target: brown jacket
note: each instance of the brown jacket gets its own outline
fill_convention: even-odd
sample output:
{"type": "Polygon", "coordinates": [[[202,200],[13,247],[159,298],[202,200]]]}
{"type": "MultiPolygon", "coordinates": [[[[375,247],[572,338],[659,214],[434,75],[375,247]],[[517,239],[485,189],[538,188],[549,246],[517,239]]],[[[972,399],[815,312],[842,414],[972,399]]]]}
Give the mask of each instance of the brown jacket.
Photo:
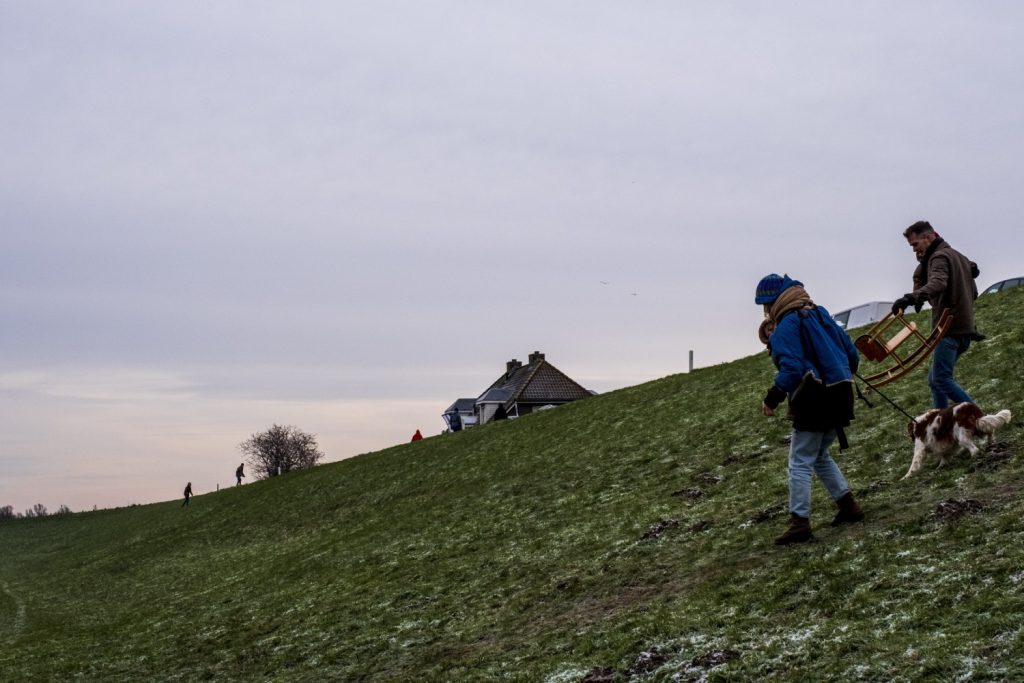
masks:
{"type": "Polygon", "coordinates": [[[977,265],[952,248],[941,237],[936,239],[928,249],[913,275],[914,289],[911,295],[919,306],[928,301],[932,308],[932,325],[936,324],[943,310],[949,308],[954,316],[948,335],[978,337],[974,316],[974,302],[978,295],[975,278],[979,274],[977,265]]]}

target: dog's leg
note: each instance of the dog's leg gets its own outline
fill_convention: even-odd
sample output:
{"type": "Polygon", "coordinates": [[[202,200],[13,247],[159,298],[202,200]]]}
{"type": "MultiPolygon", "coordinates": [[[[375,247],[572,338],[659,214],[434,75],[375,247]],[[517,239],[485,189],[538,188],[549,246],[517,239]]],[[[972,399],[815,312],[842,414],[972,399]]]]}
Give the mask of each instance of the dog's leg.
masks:
{"type": "Polygon", "coordinates": [[[920,470],[927,450],[923,442],[919,440],[915,440],[914,445],[915,447],[911,465],[908,470],[903,479],[907,479],[920,470]]]}
{"type": "Polygon", "coordinates": [[[975,443],[970,432],[966,429],[957,426],[954,430],[954,435],[957,441],[960,445],[968,450],[973,457],[977,457],[979,453],[978,447],[975,443]]]}

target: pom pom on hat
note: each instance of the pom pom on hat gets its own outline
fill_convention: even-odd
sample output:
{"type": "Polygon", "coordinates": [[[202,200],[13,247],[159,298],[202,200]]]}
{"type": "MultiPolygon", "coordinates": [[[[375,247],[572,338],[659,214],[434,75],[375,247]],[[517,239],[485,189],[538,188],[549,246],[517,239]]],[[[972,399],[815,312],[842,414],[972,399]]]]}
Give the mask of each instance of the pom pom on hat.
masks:
{"type": "Polygon", "coordinates": [[[774,303],[781,293],[790,287],[796,285],[802,286],[802,282],[792,279],[787,275],[782,276],[772,273],[761,279],[757,286],[755,294],[755,303],[759,305],[774,303]]]}

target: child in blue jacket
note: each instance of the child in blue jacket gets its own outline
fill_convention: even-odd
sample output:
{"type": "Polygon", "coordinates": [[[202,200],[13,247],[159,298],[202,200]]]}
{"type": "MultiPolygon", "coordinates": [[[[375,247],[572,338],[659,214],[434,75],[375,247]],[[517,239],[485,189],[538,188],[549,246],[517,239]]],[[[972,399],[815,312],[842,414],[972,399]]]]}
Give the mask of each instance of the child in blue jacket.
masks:
{"type": "Polygon", "coordinates": [[[835,322],[827,310],[814,304],[801,283],[784,275],[770,274],[762,279],[756,288],[755,303],[764,305],[765,317],[758,334],[766,345],[778,370],[774,383],[765,396],[762,408],[763,415],[772,416],[783,400],[789,400],[789,416],[793,423],[789,460],[789,492],[790,526],[774,543],[781,545],[805,542],[812,539],[810,520],[812,474],[817,476],[840,509],[831,526],[861,521],[864,516],[838,466],[829,454],[828,447],[838,439],[841,450],[847,446],[844,430],[853,418],[853,374],[859,365],[859,355],[849,336],[835,322]]]}

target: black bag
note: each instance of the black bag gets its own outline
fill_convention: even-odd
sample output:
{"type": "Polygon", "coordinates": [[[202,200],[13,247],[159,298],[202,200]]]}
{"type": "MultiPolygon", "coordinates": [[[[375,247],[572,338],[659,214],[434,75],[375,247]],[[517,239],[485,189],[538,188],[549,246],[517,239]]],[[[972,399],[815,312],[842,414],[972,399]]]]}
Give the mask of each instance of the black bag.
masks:
{"type": "Polygon", "coordinates": [[[789,413],[796,429],[802,431],[826,431],[848,426],[853,418],[854,396],[852,382],[843,382],[827,387],[809,371],[804,376],[789,403],[789,413]]]}

